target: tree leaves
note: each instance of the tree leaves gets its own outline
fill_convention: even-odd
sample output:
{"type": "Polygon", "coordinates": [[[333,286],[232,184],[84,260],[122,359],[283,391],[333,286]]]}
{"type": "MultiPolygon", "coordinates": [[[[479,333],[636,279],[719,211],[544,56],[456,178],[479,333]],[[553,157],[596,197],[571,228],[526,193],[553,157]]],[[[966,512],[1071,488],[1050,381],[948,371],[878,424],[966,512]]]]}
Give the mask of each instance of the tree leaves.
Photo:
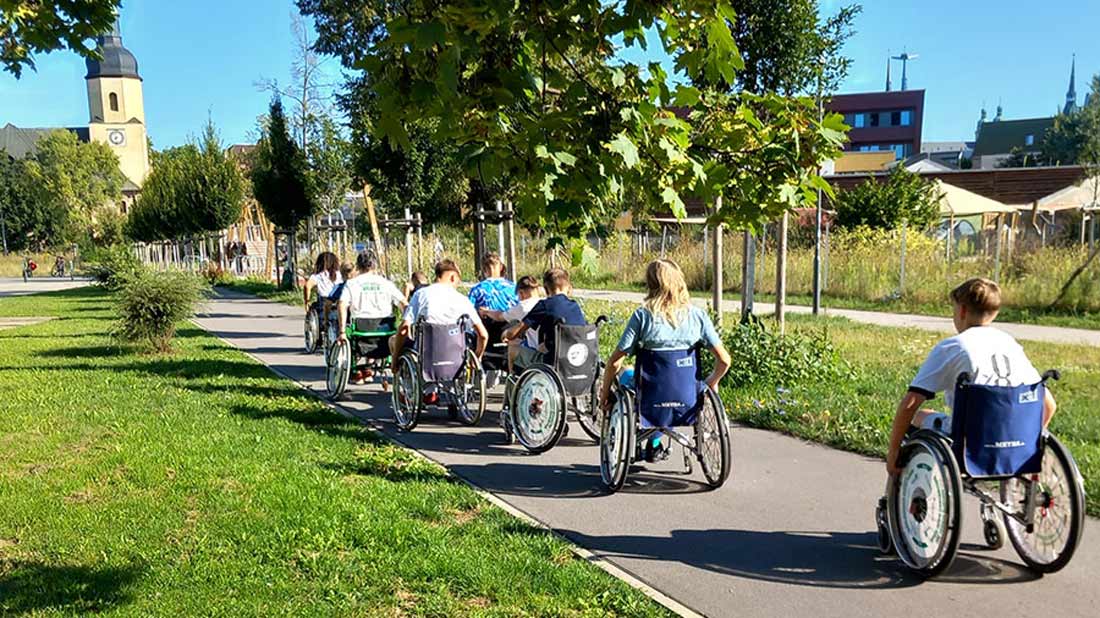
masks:
{"type": "Polygon", "coordinates": [[[638,162],[638,150],[633,141],[623,133],[619,133],[612,141],[607,144],[607,148],[612,152],[619,154],[622,158],[624,163],[627,168],[633,168],[638,162]]]}

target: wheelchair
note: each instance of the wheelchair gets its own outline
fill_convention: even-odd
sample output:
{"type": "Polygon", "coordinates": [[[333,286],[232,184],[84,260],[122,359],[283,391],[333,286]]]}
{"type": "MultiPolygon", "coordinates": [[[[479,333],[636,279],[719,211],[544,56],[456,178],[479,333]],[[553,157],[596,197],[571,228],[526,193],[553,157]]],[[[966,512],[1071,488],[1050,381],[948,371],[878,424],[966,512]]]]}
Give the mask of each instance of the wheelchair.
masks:
{"type": "Polygon", "coordinates": [[[701,380],[700,347],[683,350],[640,350],[636,356],[636,368],[623,374],[617,383],[612,409],[603,419],[600,443],[600,468],[602,480],[609,491],[616,492],[624,486],[632,463],[643,458],[644,445],[662,435],[681,445],[686,474],[693,473],[692,456],[698,460],[706,482],[712,488],[721,487],[729,477],[732,465],[730,429],[723,404],[718,394],[701,380]],[[684,427],[692,427],[690,438],[679,430],[684,427]]]}
{"type": "Polygon", "coordinates": [[[604,364],[599,358],[599,327],[609,319],[602,315],[591,325],[571,326],[560,323],[555,326],[555,357],[548,363],[539,363],[525,369],[517,375],[510,373],[505,384],[505,405],[501,421],[508,443],[518,442],[529,451],[536,454],[544,452],[554,447],[566,432],[567,413],[571,407],[583,431],[595,441],[599,441],[600,413],[598,403],[598,387],[604,364]]]}
{"type": "Polygon", "coordinates": [[[325,352],[326,370],[326,391],[329,400],[336,400],[345,392],[353,372],[362,360],[369,367],[380,373],[388,367],[390,354],[389,345],[389,337],[396,333],[394,317],[378,319],[358,318],[350,321],[346,328],[346,340],[342,343],[337,342],[338,322],[334,319],[330,320],[326,338],[328,342],[325,352]]]}
{"type": "Polygon", "coordinates": [[[303,321],[304,349],[306,354],[314,354],[319,349],[328,350],[329,344],[336,339],[328,336],[333,329],[329,325],[336,320],[336,303],[325,297],[321,297],[312,303],[307,311],[303,321]]]}
{"type": "Polygon", "coordinates": [[[932,577],[948,569],[957,554],[962,526],[962,493],[967,492],[979,498],[984,540],[990,548],[1001,548],[1006,536],[1029,569],[1040,574],[1056,572],[1067,565],[1079,544],[1085,521],[1085,492],[1082,478],[1069,451],[1042,427],[1046,382],[1060,377],[1057,371],[1047,371],[1038,384],[1014,387],[973,384],[966,373],[958,377],[950,434],[930,429],[910,430],[899,452],[900,474],[889,481],[886,495],[875,509],[880,548],[885,554],[894,550],[905,565],[923,577],[932,577]]]}
{"type": "Polygon", "coordinates": [[[413,345],[404,349],[394,364],[393,407],[396,424],[401,430],[410,431],[416,427],[422,413],[428,405],[446,405],[449,417],[469,426],[475,425],[482,419],[486,406],[485,376],[481,363],[466,337],[469,321],[465,316],[458,324],[444,325],[430,324],[421,319],[415,324],[413,345]],[[435,403],[426,403],[425,395],[435,396],[435,403]]]}
{"type": "MultiPolygon", "coordinates": [[[[500,382],[499,378],[508,374],[508,345],[503,342],[503,334],[510,325],[505,322],[484,319],[483,323],[488,335],[487,345],[481,360],[482,367],[486,377],[487,388],[491,389],[500,382]]],[[[467,337],[470,347],[476,345],[476,337],[468,332],[467,337]]]]}

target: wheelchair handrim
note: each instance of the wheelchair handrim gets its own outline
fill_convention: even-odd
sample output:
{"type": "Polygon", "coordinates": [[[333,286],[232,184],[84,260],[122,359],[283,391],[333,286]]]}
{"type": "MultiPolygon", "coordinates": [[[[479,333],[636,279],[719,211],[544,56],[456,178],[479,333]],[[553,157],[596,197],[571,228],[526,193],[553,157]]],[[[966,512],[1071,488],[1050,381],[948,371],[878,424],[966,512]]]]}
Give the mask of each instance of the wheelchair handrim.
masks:
{"type": "Polygon", "coordinates": [[[730,461],[728,427],[725,422],[724,411],[716,397],[709,389],[701,395],[706,399],[696,421],[695,434],[699,460],[705,477],[712,486],[722,485],[728,476],[730,461]]]}
{"type": "Polygon", "coordinates": [[[334,344],[331,351],[326,356],[330,357],[331,362],[326,363],[326,385],[330,397],[335,398],[340,396],[346,388],[350,372],[351,356],[350,346],[346,342],[341,345],[334,344]]]}
{"type": "Polygon", "coordinates": [[[630,465],[626,458],[630,452],[630,436],[633,429],[630,425],[629,402],[624,398],[620,398],[613,407],[606,420],[605,425],[606,429],[601,436],[600,446],[601,450],[601,475],[606,485],[616,489],[621,483],[626,472],[625,468],[630,465]]]}
{"type": "Polygon", "coordinates": [[[560,437],[561,428],[564,424],[565,401],[559,385],[552,375],[545,371],[535,369],[521,377],[514,391],[512,412],[514,423],[514,428],[521,443],[528,449],[543,449],[556,442],[560,437]]]}
{"type": "MultiPolygon", "coordinates": [[[[902,561],[912,568],[922,571],[936,570],[947,557],[953,535],[957,536],[959,489],[955,479],[951,478],[950,464],[939,459],[928,444],[914,441],[911,448],[915,451],[907,460],[900,478],[895,480],[895,495],[891,497],[890,511],[895,546],[902,561]]],[[[950,453],[945,450],[940,456],[950,457],[950,453]]]]}
{"type": "Polygon", "coordinates": [[[468,351],[464,369],[456,387],[456,391],[459,395],[459,403],[458,407],[461,420],[466,424],[471,425],[475,424],[482,418],[485,408],[485,374],[473,353],[468,351]]]}
{"type": "Polygon", "coordinates": [[[307,353],[313,353],[316,349],[316,341],[320,329],[318,313],[312,309],[306,314],[304,325],[304,345],[307,353]]]}
{"type": "MultiPolygon", "coordinates": [[[[1063,446],[1048,443],[1044,454],[1036,490],[1040,492],[1041,504],[1036,507],[1033,533],[1028,533],[1025,526],[1014,517],[1006,516],[1005,521],[1009,538],[1019,554],[1029,565],[1040,567],[1058,564],[1063,567],[1068,560],[1067,551],[1072,551],[1081,532],[1083,504],[1081,488],[1076,471],[1063,446]]],[[[1012,506],[1024,504],[1027,482],[1014,477],[1001,483],[1001,501],[1012,506]]]]}
{"type": "Polygon", "coordinates": [[[394,369],[393,398],[393,405],[395,420],[399,427],[403,429],[409,429],[414,426],[417,420],[419,401],[419,387],[417,383],[417,369],[411,359],[406,356],[402,356],[398,360],[394,369]]]}

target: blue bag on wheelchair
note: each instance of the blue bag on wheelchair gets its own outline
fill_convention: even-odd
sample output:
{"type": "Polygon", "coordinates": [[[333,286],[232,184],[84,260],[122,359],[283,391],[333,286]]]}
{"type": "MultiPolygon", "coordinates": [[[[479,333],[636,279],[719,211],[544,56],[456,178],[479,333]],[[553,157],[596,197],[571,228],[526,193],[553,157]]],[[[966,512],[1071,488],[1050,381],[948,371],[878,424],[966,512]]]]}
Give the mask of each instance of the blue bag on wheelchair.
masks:
{"type": "Polygon", "coordinates": [[[466,345],[463,325],[441,325],[424,323],[419,327],[423,329],[420,335],[420,356],[424,382],[442,382],[454,380],[464,368],[466,345]]]}
{"type": "Polygon", "coordinates": [[[1041,468],[1042,454],[1042,426],[1045,386],[1041,383],[1013,387],[967,384],[958,385],[955,392],[954,409],[952,413],[952,448],[962,470],[973,477],[996,477],[1038,473],[1041,468]]]}
{"type": "Polygon", "coordinates": [[[703,399],[700,395],[702,390],[697,371],[698,358],[694,349],[680,350],[640,350],[637,355],[637,366],[634,373],[639,413],[643,427],[669,427],[690,425],[694,423],[703,399]]]}

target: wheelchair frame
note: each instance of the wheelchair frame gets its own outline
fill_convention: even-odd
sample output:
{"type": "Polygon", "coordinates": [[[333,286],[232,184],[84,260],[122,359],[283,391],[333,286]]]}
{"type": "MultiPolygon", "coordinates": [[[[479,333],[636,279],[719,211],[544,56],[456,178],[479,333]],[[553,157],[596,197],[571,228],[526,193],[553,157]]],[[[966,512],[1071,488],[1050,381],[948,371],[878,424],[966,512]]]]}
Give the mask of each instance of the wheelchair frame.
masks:
{"type": "Polygon", "coordinates": [[[375,339],[384,338],[384,343],[387,354],[385,358],[374,358],[367,355],[368,367],[372,360],[377,362],[371,367],[383,372],[390,363],[388,338],[397,333],[396,329],[381,331],[359,331],[354,328],[354,320],[349,320],[345,330],[347,340],[337,349],[336,341],[331,332],[325,337],[328,341],[325,353],[326,377],[326,390],[330,400],[336,400],[345,392],[350,380],[351,372],[358,366],[361,356],[358,352],[358,341],[365,339],[375,339]],[[343,357],[347,357],[348,361],[346,366],[338,366],[338,361],[343,357]]]}
{"type": "MultiPolygon", "coordinates": [[[[427,405],[422,400],[427,387],[435,386],[441,394],[452,400],[448,404],[448,416],[468,426],[476,425],[484,415],[487,397],[484,372],[480,361],[464,336],[463,369],[459,376],[450,381],[430,382],[424,380],[420,360],[425,322],[422,317],[415,325],[413,345],[404,349],[393,365],[392,405],[396,424],[403,431],[412,431],[419,422],[420,416],[427,405]],[[476,392],[476,405],[471,408],[469,399],[471,392],[476,392]]],[[[457,326],[466,332],[469,321],[464,315],[457,326]]]]}
{"type": "MultiPolygon", "coordinates": [[[[586,391],[590,413],[586,415],[579,401],[585,395],[573,396],[567,394],[564,382],[556,365],[557,359],[532,365],[519,373],[509,373],[505,380],[504,408],[501,413],[501,425],[509,444],[517,441],[531,453],[538,454],[548,451],[556,445],[566,433],[568,413],[571,408],[583,430],[593,441],[600,442],[599,426],[601,415],[598,405],[598,392],[599,384],[605,364],[599,358],[598,341],[599,328],[610,319],[602,314],[591,325],[595,327],[597,336],[596,357],[593,380],[586,391]],[[535,442],[526,438],[517,428],[515,414],[518,409],[517,400],[524,385],[535,380],[540,376],[547,376],[559,400],[562,412],[555,421],[548,439],[541,442],[535,442]]],[[[555,332],[555,350],[560,350],[559,332],[555,332]]],[[[559,322],[554,329],[563,324],[559,322]]]]}
{"type": "MultiPolygon", "coordinates": [[[[889,481],[887,494],[876,510],[880,549],[885,553],[895,550],[905,565],[924,577],[934,577],[949,568],[958,552],[963,522],[962,496],[965,492],[979,498],[985,543],[994,550],[1003,546],[1006,536],[1029,569],[1040,574],[1057,572],[1068,564],[1080,542],[1085,520],[1085,491],[1082,477],[1071,454],[1053,435],[1044,430],[1041,438],[1042,470],[1038,473],[991,476],[971,476],[961,467],[953,450],[951,437],[931,429],[914,429],[907,434],[897,457],[904,472],[889,481]],[[939,465],[945,484],[943,494],[947,499],[943,541],[930,557],[917,556],[907,542],[897,543],[898,538],[905,539],[899,497],[909,464],[922,450],[928,452],[939,465]],[[1036,556],[1029,537],[1039,540],[1038,531],[1047,510],[1057,506],[1059,502],[1067,502],[1069,510],[1061,527],[1066,528],[1063,548],[1048,561],[1036,556]],[[1065,495],[1051,495],[1052,488],[1043,481],[1049,461],[1056,461],[1061,473],[1057,476],[1065,485],[1065,495]],[[1011,484],[1015,482],[1023,485],[1023,496],[1011,496],[1011,484]],[[999,483],[999,495],[995,495],[981,486],[986,483],[999,483]]],[[[909,513],[920,525],[928,514],[925,498],[919,496],[910,501],[909,513]]],[[[1055,370],[1043,374],[1043,382],[1060,377],[1055,370]]]]}
{"type": "Polygon", "coordinates": [[[709,407],[715,415],[716,427],[709,429],[717,432],[719,462],[708,462],[705,454],[704,443],[708,438],[708,430],[700,427],[708,408],[705,401],[692,426],[694,439],[688,437],[681,432],[679,427],[642,427],[636,390],[617,383],[614,395],[615,401],[611,412],[603,417],[600,446],[600,464],[601,478],[609,491],[618,492],[626,482],[631,464],[639,459],[640,446],[657,434],[664,434],[682,447],[685,474],[692,474],[693,468],[690,455],[694,455],[699,462],[708,486],[713,489],[719,488],[728,480],[732,467],[732,452],[729,423],[721,399],[713,389],[707,386],[701,394],[709,403],[709,407]],[[624,439],[620,441],[618,435],[624,432],[624,439]]]}

